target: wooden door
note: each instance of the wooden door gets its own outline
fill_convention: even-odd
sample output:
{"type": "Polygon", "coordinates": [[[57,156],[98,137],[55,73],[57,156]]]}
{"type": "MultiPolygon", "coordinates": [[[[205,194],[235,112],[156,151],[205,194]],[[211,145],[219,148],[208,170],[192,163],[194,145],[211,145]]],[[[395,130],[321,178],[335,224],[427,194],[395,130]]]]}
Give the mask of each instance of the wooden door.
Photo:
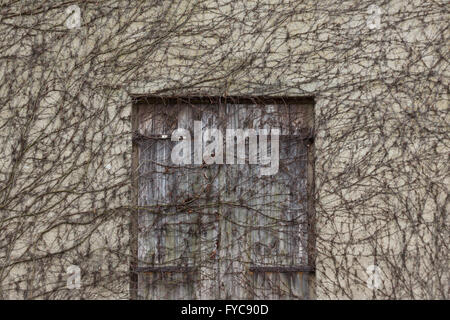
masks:
{"type": "MultiPolygon", "coordinates": [[[[136,106],[137,127],[134,140],[138,150],[137,180],[139,213],[137,218],[138,248],[138,299],[306,299],[311,297],[312,264],[310,260],[312,209],[310,198],[312,187],[312,147],[311,143],[312,123],[312,105],[301,103],[255,103],[217,100],[210,103],[201,102],[143,103],[136,106]],[[193,139],[193,123],[200,120],[203,128],[219,128],[223,133],[224,143],[226,129],[262,129],[279,128],[281,132],[279,147],[279,168],[276,174],[264,176],[259,175],[262,164],[249,164],[249,147],[246,139],[245,155],[234,152],[236,159],[235,163],[174,165],[171,160],[171,150],[178,141],[170,141],[171,133],[178,128],[188,129],[193,139]],[[237,156],[247,158],[246,164],[237,164],[237,156]]],[[[224,146],[224,162],[226,162],[226,146],[224,146]]],[[[273,147],[269,137],[268,148],[273,147]]]]}

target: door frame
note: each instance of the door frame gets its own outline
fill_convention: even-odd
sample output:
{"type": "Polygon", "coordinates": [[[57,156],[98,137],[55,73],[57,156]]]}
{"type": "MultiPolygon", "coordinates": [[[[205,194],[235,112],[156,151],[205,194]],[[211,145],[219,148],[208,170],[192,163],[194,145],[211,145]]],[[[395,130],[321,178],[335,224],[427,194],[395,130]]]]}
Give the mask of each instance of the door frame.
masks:
{"type": "MultiPolygon", "coordinates": [[[[302,266],[288,272],[305,272],[312,275],[309,285],[310,296],[315,297],[315,284],[316,230],[314,197],[315,189],[315,152],[314,148],[315,130],[315,110],[316,102],[314,96],[162,96],[139,94],[130,96],[132,100],[131,109],[131,132],[132,148],[131,171],[131,201],[129,230],[130,252],[130,265],[129,263],[130,280],[129,287],[131,300],[136,300],[138,297],[138,276],[140,272],[146,272],[138,269],[138,222],[139,210],[138,206],[139,192],[139,178],[138,174],[139,160],[139,148],[136,142],[137,136],[136,134],[139,128],[139,107],[145,104],[157,104],[167,106],[183,103],[192,104],[218,104],[231,102],[237,104],[309,104],[313,106],[312,111],[308,120],[309,133],[305,140],[307,140],[308,152],[307,177],[307,199],[308,238],[307,249],[308,265],[302,266]]],[[[266,272],[263,270],[249,270],[253,272],[266,272]]],[[[270,272],[274,270],[265,270],[270,272]]]]}

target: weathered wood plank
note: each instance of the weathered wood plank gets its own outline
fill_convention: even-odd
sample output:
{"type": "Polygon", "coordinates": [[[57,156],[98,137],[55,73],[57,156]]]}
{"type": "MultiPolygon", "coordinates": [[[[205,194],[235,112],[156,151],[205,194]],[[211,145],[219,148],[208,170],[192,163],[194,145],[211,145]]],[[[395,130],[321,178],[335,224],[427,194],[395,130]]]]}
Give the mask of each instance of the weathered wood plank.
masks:
{"type": "MultiPolygon", "coordinates": [[[[140,298],[167,298],[234,299],[251,298],[290,299],[307,298],[308,277],[302,273],[314,271],[307,264],[308,241],[307,218],[308,202],[308,148],[304,140],[305,131],[309,135],[307,127],[311,125],[308,111],[301,107],[288,105],[200,105],[190,106],[185,104],[172,107],[153,105],[140,112],[139,133],[148,138],[138,139],[140,155],[139,164],[139,208],[139,270],[143,272],[139,280],[140,298]],[[278,175],[261,177],[259,173],[260,165],[210,165],[177,167],[170,163],[170,151],[174,144],[168,139],[163,139],[161,135],[168,135],[179,126],[192,131],[194,120],[201,120],[204,128],[220,128],[224,134],[226,128],[281,128],[283,135],[280,140],[280,165],[278,175]]],[[[245,154],[234,155],[248,159],[248,147],[245,154]]]]}

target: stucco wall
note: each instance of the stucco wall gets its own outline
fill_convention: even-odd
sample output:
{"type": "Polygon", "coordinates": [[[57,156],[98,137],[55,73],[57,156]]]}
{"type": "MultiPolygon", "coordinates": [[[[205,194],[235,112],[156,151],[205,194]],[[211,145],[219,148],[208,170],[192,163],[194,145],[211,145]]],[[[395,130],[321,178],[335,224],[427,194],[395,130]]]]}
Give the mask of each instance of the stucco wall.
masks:
{"type": "Polygon", "coordinates": [[[315,100],[315,134],[316,294],[318,299],[341,298],[448,298],[448,156],[448,16],[444,2],[401,1],[379,2],[381,25],[368,25],[370,1],[250,1],[150,2],[131,5],[124,1],[105,1],[102,6],[79,3],[82,20],[80,28],[67,29],[65,7],[49,2],[47,11],[30,2],[22,8],[10,6],[4,10],[0,30],[7,35],[1,42],[0,60],[1,84],[1,196],[0,277],[2,298],[129,298],[129,215],[133,212],[131,195],[131,118],[132,98],[139,95],[184,96],[313,96],[315,100]],[[65,267],[74,264],[82,268],[82,289],[67,291],[65,267]],[[368,289],[366,268],[371,265],[380,266],[383,285],[377,290],[368,289]],[[93,268],[100,269],[100,277],[94,275],[93,268]],[[32,14],[19,16],[26,9],[32,14]]]}

